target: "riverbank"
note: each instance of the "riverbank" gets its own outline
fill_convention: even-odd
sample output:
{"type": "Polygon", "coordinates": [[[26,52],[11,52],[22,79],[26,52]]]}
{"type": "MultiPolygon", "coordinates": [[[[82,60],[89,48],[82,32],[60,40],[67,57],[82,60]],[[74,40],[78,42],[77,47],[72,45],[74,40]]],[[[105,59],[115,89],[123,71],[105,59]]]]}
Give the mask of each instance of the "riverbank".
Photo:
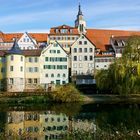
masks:
{"type": "MultiPolygon", "coordinates": [[[[58,102],[54,100],[49,95],[54,93],[47,93],[43,92],[45,93],[30,93],[26,94],[18,93],[11,93],[13,94],[8,93],[4,94],[0,94],[0,104],[29,104],[36,103],[34,104],[53,102],[58,102]]],[[[95,94],[85,95],[81,94],[79,98],[79,100],[73,102],[93,103],[140,103],[140,96],[139,94],[123,96],[117,95],[101,94],[95,94]]]]}

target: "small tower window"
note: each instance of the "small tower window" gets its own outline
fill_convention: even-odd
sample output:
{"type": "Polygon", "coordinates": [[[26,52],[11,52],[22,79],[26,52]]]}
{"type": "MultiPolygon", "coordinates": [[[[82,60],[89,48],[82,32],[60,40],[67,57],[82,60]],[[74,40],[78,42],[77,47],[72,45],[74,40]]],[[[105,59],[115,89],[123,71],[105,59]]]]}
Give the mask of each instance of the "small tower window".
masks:
{"type": "Polygon", "coordinates": [[[12,54],[11,56],[11,61],[15,60],[14,59],[14,56],[12,54]]]}

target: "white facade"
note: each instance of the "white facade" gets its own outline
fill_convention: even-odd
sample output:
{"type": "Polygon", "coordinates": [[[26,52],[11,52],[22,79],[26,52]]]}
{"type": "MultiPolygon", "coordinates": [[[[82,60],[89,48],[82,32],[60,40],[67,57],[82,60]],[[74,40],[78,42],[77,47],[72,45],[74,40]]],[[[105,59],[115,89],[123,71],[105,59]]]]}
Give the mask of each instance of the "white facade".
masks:
{"type": "Polygon", "coordinates": [[[25,50],[37,49],[36,44],[37,46],[37,43],[34,39],[30,37],[28,33],[24,33],[20,39],[18,40],[18,44],[20,48],[20,49],[25,50]]]}
{"type": "Polygon", "coordinates": [[[77,41],[71,46],[71,63],[72,61],[71,66],[72,76],[76,74],[77,75],[86,75],[93,74],[94,72],[94,66],[95,68],[94,63],[95,65],[94,60],[94,58],[95,46],[89,41],[85,35],[81,35],[77,41]]]}
{"type": "Polygon", "coordinates": [[[110,64],[114,62],[114,57],[112,56],[103,56],[97,57],[96,55],[95,60],[95,69],[97,70],[106,69],[107,70],[109,68],[110,64]]]}
{"type": "Polygon", "coordinates": [[[65,84],[69,82],[68,65],[68,56],[67,54],[57,42],[51,44],[46,48],[42,51],[40,58],[40,83],[46,87],[50,84],[65,84]]]}

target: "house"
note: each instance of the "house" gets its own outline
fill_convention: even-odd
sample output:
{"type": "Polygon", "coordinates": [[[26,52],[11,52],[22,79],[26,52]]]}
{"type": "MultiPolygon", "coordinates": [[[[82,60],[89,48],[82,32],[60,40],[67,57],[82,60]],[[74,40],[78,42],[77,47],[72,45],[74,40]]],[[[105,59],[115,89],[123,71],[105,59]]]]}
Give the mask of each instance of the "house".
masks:
{"type": "Polygon", "coordinates": [[[10,92],[17,92],[24,91],[25,85],[25,72],[24,74],[25,69],[24,64],[25,66],[25,57],[22,51],[19,47],[17,43],[17,40],[15,39],[13,46],[5,55],[6,61],[6,81],[7,85],[6,86],[6,90],[10,92]]]}
{"type": "Polygon", "coordinates": [[[45,86],[45,88],[49,88],[47,87],[51,84],[62,85],[68,83],[69,83],[69,79],[68,62],[68,54],[66,52],[56,40],[53,44],[51,44],[42,50],[40,58],[40,81],[41,85],[45,86]]]}
{"type": "Polygon", "coordinates": [[[41,50],[39,49],[36,49],[32,50],[25,50],[23,51],[25,58],[25,87],[24,91],[33,91],[38,88],[38,87],[40,84],[40,67],[41,67],[39,62],[40,60],[41,50]]]}
{"type": "Polygon", "coordinates": [[[32,49],[37,49],[37,44],[36,40],[31,37],[26,31],[20,38],[18,41],[18,45],[19,45],[21,50],[32,50],[30,49],[34,50],[32,49]]]}
{"type": "Polygon", "coordinates": [[[122,54],[125,47],[127,41],[129,37],[127,36],[114,36],[116,37],[112,36],[110,39],[110,43],[112,46],[115,52],[115,57],[117,58],[122,57],[122,54]]]}
{"type": "Polygon", "coordinates": [[[0,32],[0,50],[10,50],[13,45],[15,38],[18,40],[18,44],[19,46],[22,50],[37,49],[41,47],[41,48],[47,45],[48,39],[48,34],[46,33],[26,33],[28,32],[22,33],[4,33],[0,32]]]}
{"type": "Polygon", "coordinates": [[[66,25],[62,25],[57,27],[52,27],[50,30],[50,32],[48,36],[49,36],[49,42],[50,44],[55,42],[56,40],[63,48],[64,49],[68,52],[70,52],[70,48],[73,43],[79,38],[79,33],[77,28],[66,25]]]}
{"type": "Polygon", "coordinates": [[[93,78],[89,78],[89,75],[93,76],[95,67],[95,59],[94,61],[95,53],[95,46],[83,33],[79,38],[71,47],[71,72],[72,78],[75,82],[75,76],[76,78],[76,83],[78,84],[82,83],[81,84],[91,83],[94,81],[90,80],[94,78],[92,77],[93,78]],[[89,81],[91,82],[86,82],[89,81]],[[81,79],[80,77],[81,75],[81,79]],[[87,75],[87,79],[86,77],[87,75]],[[83,76],[84,75],[86,76],[83,76]],[[85,78],[82,78],[83,77],[85,78]]]}

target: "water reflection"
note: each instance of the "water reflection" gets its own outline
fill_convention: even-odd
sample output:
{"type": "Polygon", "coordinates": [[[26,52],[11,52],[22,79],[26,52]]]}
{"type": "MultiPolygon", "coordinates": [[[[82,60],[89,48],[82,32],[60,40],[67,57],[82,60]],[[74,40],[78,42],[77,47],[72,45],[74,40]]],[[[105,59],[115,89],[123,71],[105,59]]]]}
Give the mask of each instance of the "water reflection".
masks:
{"type": "MultiPolygon", "coordinates": [[[[140,114],[139,105],[90,105],[83,105],[79,107],[75,107],[76,110],[75,109],[74,113],[70,112],[73,111],[74,107],[65,104],[64,106],[62,105],[56,105],[58,106],[53,105],[49,111],[48,107],[44,110],[37,108],[38,109],[35,108],[30,111],[29,112],[30,108],[26,109],[22,107],[21,112],[18,106],[18,108],[14,107],[9,109],[8,108],[6,112],[2,112],[0,113],[1,123],[0,128],[1,132],[4,131],[4,139],[9,140],[13,140],[17,139],[24,140],[46,140],[63,139],[64,134],[68,133],[72,133],[72,132],[81,130],[83,131],[92,132],[93,134],[97,134],[98,130],[101,130],[104,132],[113,134],[118,135],[124,131],[124,133],[130,133],[134,135],[139,138],[137,132],[140,128],[140,120],[139,118],[140,114]],[[61,109],[58,108],[61,107],[61,109]],[[40,110],[38,111],[35,110],[40,110]]],[[[101,131],[100,132],[99,136],[100,134],[101,136],[101,131]]]]}

